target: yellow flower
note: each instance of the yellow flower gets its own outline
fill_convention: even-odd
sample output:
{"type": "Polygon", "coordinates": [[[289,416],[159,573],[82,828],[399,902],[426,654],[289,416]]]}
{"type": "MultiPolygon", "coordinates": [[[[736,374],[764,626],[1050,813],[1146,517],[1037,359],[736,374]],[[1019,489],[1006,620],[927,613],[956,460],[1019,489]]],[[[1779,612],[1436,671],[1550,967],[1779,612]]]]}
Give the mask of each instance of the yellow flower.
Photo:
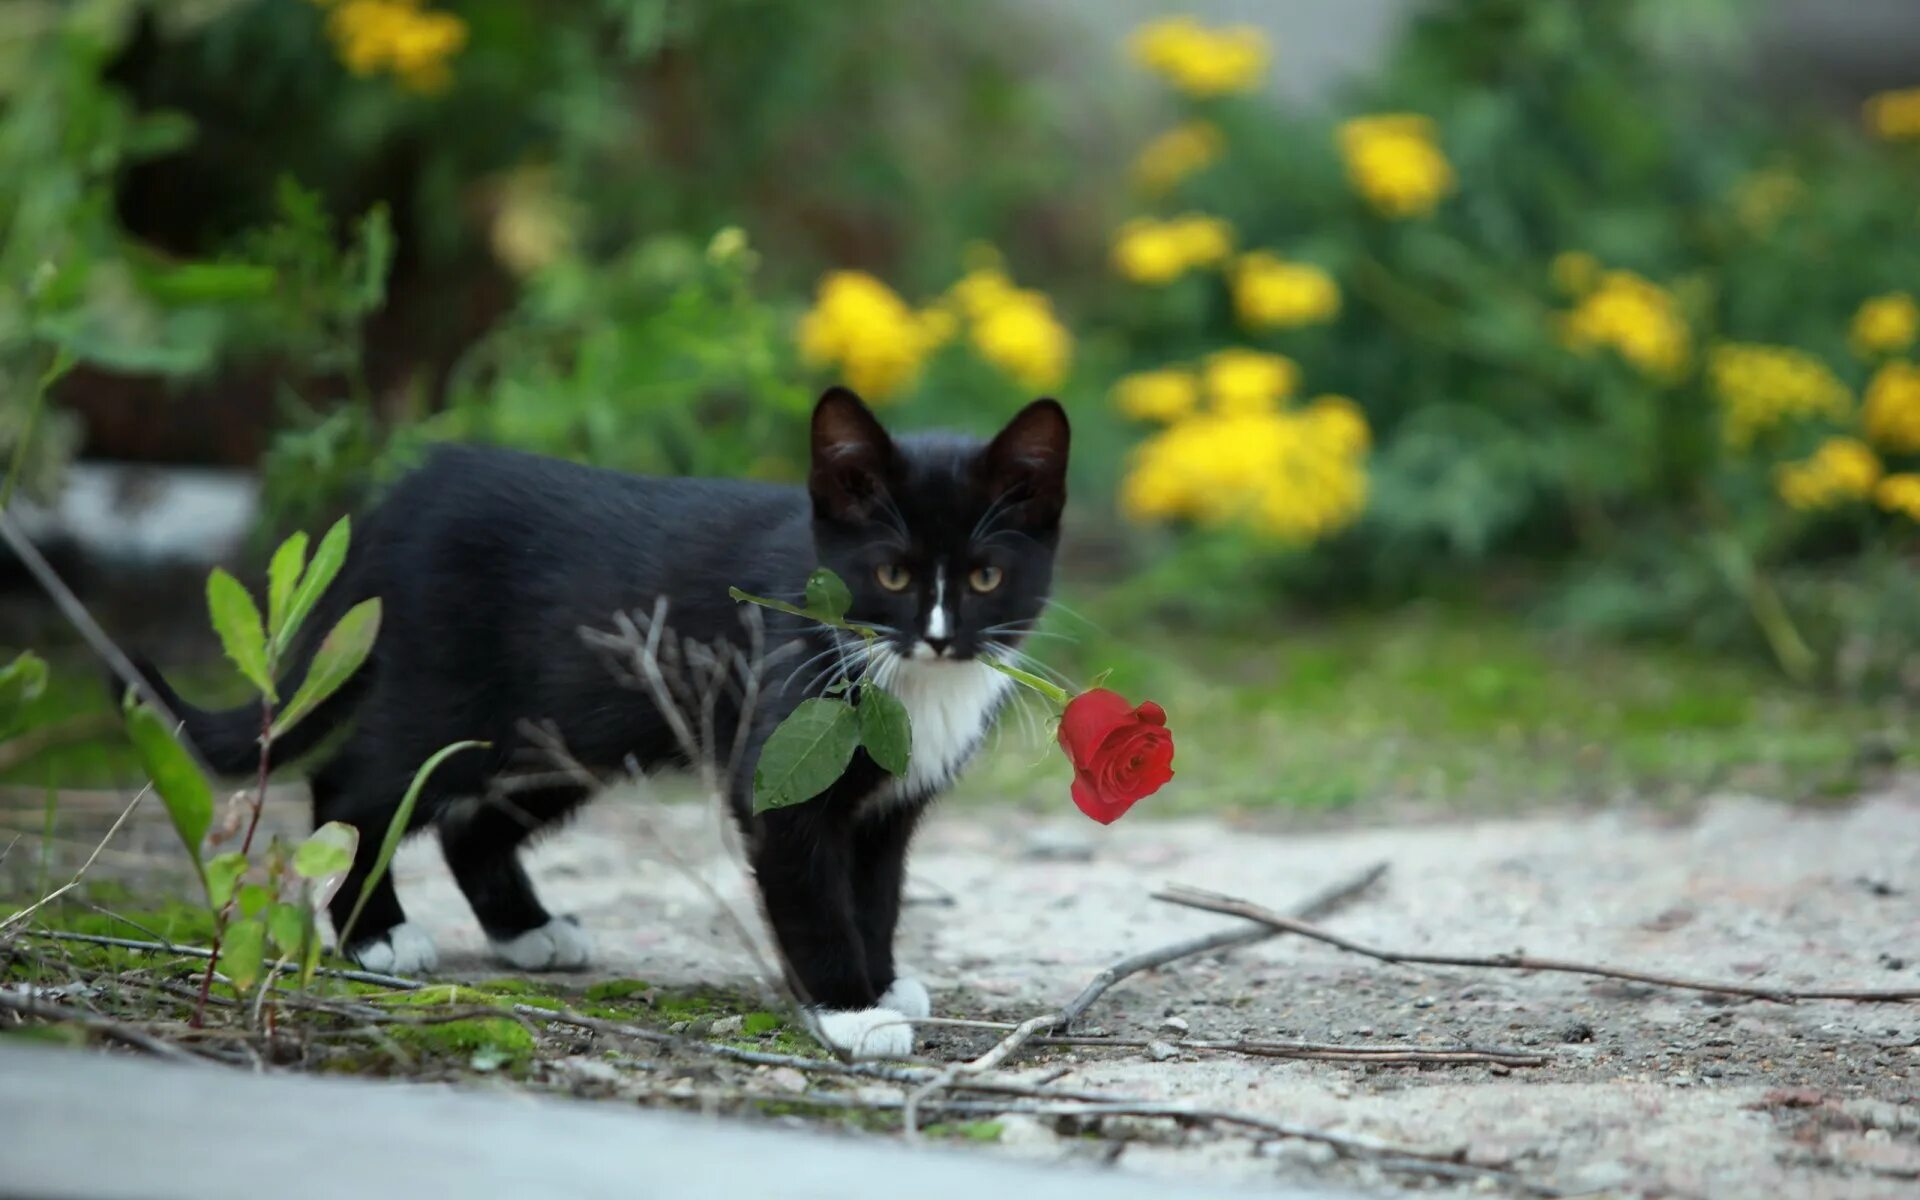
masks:
{"type": "Polygon", "coordinates": [[[1824,362],[1806,352],[1791,348],[1756,344],[1727,343],[1713,349],[1708,366],[1710,381],[1722,410],[1723,434],[1729,445],[1740,448],[1750,446],[1759,434],[1786,421],[1822,418],[1841,420],[1851,414],[1854,396],[1824,362]]]}
{"type": "Polygon", "coordinates": [[[326,26],[341,62],[354,74],[365,76],[385,71],[392,74],[411,90],[428,93],[444,90],[452,80],[447,62],[465,47],[469,29],[460,16],[422,8],[421,0],[342,0],[330,7],[326,26]]]}
{"type": "Polygon", "coordinates": [[[1227,348],[1210,355],[1203,364],[1205,387],[1214,411],[1224,415],[1239,415],[1273,410],[1296,391],[1301,376],[1297,364],[1286,356],[1242,348],[1227,348]]]}
{"type": "Polygon", "coordinates": [[[973,321],[972,341],[983,358],[1026,387],[1041,392],[1056,387],[1067,375],[1072,349],[1072,337],[1055,316],[1050,300],[1042,293],[1028,289],[1012,289],[973,321]]]}
{"type": "Polygon", "coordinates": [[[1903,292],[1895,292],[1871,297],[1863,302],[1853,318],[1850,336],[1854,350],[1864,358],[1902,352],[1911,347],[1920,336],[1920,307],[1911,295],[1903,292]]]}
{"type": "Polygon", "coordinates": [[[1562,339],[1568,347],[1582,353],[1598,347],[1610,347],[1644,374],[1669,381],[1684,373],[1691,356],[1691,334],[1671,293],[1631,271],[1607,271],[1562,322],[1562,339]]]}
{"type": "Polygon", "coordinates": [[[1418,114],[1383,114],[1349,119],[1338,130],[1338,141],[1352,186],[1381,214],[1393,218],[1420,217],[1431,212],[1456,186],[1453,168],[1437,144],[1432,120],[1418,114]]]}
{"type": "Polygon", "coordinates": [[[1900,513],[1913,521],[1920,522],[1920,474],[1903,473],[1886,476],[1875,488],[1874,499],[1877,505],[1886,511],[1900,513]]]}
{"type": "Polygon", "coordinates": [[[1328,443],[1348,453],[1359,454],[1369,449],[1371,444],[1370,430],[1363,410],[1350,398],[1337,395],[1324,395],[1314,399],[1304,411],[1309,418],[1318,422],[1328,443]]]}
{"type": "Polygon", "coordinates": [[[1255,88],[1270,62],[1266,38],[1258,29],[1248,26],[1210,28],[1189,17],[1174,17],[1151,23],[1135,31],[1129,42],[1132,58],[1182,91],[1195,97],[1211,97],[1255,88]]]}
{"type": "Polygon", "coordinates": [[[1575,250],[1561,252],[1554,257],[1550,265],[1550,274],[1556,288],[1566,295],[1577,297],[1587,295],[1597,284],[1601,275],[1601,265],[1596,257],[1589,253],[1575,250]]]}
{"type": "Polygon", "coordinates": [[[1865,499],[1874,493],[1883,473],[1880,461],[1868,446],[1854,438],[1837,437],[1826,440],[1810,458],[1801,462],[1783,464],[1775,470],[1776,488],[1783,500],[1796,510],[1817,510],[1865,499]]]}
{"type": "Polygon", "coordinates": [[[1206,121],[1188,121],[1158,136],[1141,151],[1133,166],[1133,176],[1138,186],[1150,194],[1166,193],[1192,174],[1205,168],[1217,160],[1223,151],[1224,141],[1219,130],[1206,121]]]}
{"type": "Polygon", "coordinates": [[[1148,285],[1164,285],[1195,268],[1219,263],[1232,252],[1232,228],[1222,219],[1189,213],[1163,222],[1141,217],[1126,222],[1117,233],[1112,252],[1114,266],[1127,280],[1148,285]]]}
{"type": "Polygon", "coordinates": [[[1242,323],[1253,329],[1292,327],[1332,320],[1339,311],[1341,300],[1340,289],[1329,273],[1311,264],[1288,262],[1262,250],[1240,256],[1233,269],[1233,294],[1235,309],[1242,323]]]}
{"type": "Polygon", "coordinates": [[[1906,361],[1893,361],[1881,367],[1869,383],[1864,394],[1863,425],[1868,436],[1876,443],[1896,452],[1920,452],[1920,367],[1906,361]]]}
{"type": "Polygon", "coordinates": [[[863,271],[834,271],[821,280],[813,308],[801,319],[799,341],[803,359],[816,366],[838,366],[847,385],[874,402],[882,402],[917,379],[925,359],[944,337],[939,316],[917,313],[884,283],[863,271]]]}
{"type": "Polygon", "coordinates": [[[1113,400],[1122,413],[1132,419],[1168,423],[1191,414],[1199,405],[1199,381],[1190,370],[1167,368],[1129,374],[1115,384],[1113,400]]]}
{"type": "Polygon", "coordinates": [[[1772,231],[1782,218],[1798,204],[1805,192],[1805,186],[1796,174],[1781,168],[1771,168],[1748,174],[1736,187],[1734,195],[1735,214],[1741,225],[1751,234],[1761,237],[1772,231]]]}
{"type": "Polygon", "coordinates": [[[501,183],[498,204],[488,231],[490,244],[496,258],[516,275],[530,275],[572,251],[575,227],[578,219],[575,207],[557,192],[551,170],[543,167],[520,167],[509,173],[501,183]]]}
{"type": "Polygon", "coordinates": [[[1364,509],[1367,497],[1365,421],[1352,406],[1316,408],[1301,412],[1200,413],[1173,424],[1138,446],[1120,492],[1121,509],[1134,521],[1187,519],[1211,526],[1242,523],[1278,540],[1300,544],[1326,537],[1350,525],[1364,509]],[[1350,423],[1359,422],[1358,437],[1350,423]]]}
{"type": "Polygon", "coordinates": [[[1863,111],[1867,126],[1878,137],[1888,140],[1920,138],[1920,87],[1878,93],[1866,102],[1863,111]]]}

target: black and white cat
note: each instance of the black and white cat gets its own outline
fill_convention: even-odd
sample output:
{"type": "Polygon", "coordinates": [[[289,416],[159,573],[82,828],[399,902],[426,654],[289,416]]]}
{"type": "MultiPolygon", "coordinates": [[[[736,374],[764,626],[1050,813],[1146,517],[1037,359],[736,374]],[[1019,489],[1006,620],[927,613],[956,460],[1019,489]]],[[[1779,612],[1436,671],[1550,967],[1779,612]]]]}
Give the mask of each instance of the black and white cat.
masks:
{"type": "MultiPolygon", "coordinates": [[[[728,587],[794,598],[817,566],[832,568],[852,590],[851,619],[880,629],[871,676],[905,703],[912,721],[911,763],[905,778],[892,778],[860,751],[836,785],[805,805],[751,814],[751,768],[767,735],[798,702],[830,682],[834,671],[775,671],[751,717],[732,801],[777,941],[821,1040],[867,1058],[909,1053],[912,1018],[929,1014],[927,989],[895,972],[893,942],[908,844],[923,812],[979,747],[1011,685],[982,659],[1012,652],[1040,615],[1051,586],[1069,447],[1068,419],[1052,399],[1032,403],[989,442],[938,434],[893,439],[852,392],[834,388],[815,407],[808,488],[731,481],[640,478],[518,453],[469,447],[439,449],[355,527],[348,561],[319,607],[285,693],[304,671],[315,638],[354,602],[380,596],[383,621],[372,656],[347,686],[274,748],[281,762],[303,754],[352,717],[352,729],[311,772],[314,821],[341,820],[361,830],[359,859],[331,907],[336,927],[346,918],[409,779],[428,756],[454,740],[485,739],[492,747],[450,757],[433,776],[412,817],[415,829],[435,826],[448,864],[500,959],[523,970],[584,967],[591,949],[579,926],[544,909],[517,858],[521,843],[589,798],[576,784],[489,787],[527,764],[526,722],[550,723],[579,762],[616,770],[631,756],[650,769],[682,759],[667,723],[643,691],[622,685],[579,632],[664,600],[675,636],[742,643],[746,631],[728,587]]],[[[368,968],[412,975],[437,966],[432,939],[406,919],[389,878],[377,884],[345,951],[368,968]]],[[[148,683],[185,721],[187,735],[214,768],[240,774],[256,761],[258,712],[193,710],[150,670],[148,683]]],[[[770,613],[767,644],[800,643],[788,661],[834,660],[845,635],[770,613]]],[[[738,728],[738,710],[721,713],[722,746],[738,728]]]]}

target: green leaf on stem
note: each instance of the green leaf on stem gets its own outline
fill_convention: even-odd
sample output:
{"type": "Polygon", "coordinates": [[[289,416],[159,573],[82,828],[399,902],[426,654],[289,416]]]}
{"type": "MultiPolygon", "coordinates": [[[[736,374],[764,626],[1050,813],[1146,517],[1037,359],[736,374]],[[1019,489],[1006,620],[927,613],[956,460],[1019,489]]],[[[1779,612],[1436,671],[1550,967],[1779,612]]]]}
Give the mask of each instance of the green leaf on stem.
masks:
{"type": "Polygon", "coordinates": [[[331,583],[344,563],[350,543],[350,520],[343,516],[324,536],[286,605],[282,623],[275,632],[274,651],[276,660],[283,655],[307,617],[331,583]]]}
{"type": "Polygon", "coordinates": [[[878,766],[895,776],[904,778],[908,769],[911,747],[911,720],[905,705],[890,692],[871,684],[861,685],[859,695],[860,741],[878,766]]]}
{"type": "Polygon", "coordinates": [[[236,894],[236,910],[243,916],[250,917],[261,913],[274,901],[275,893],[273,889],[263,884],[247,883],[240,886],[236,894]]]}
{"type": "Polygon", "coordinates": [[[317,909],[326,905],[338,891],[350,871],[357,853],[360,834],[357,828],[338,821],[330,821],[320,826],[294,852],[292,863],[294,873],[311,884],[313,891],[313,907],[317,909]]]}
{"type": "Polygon", "coordinates": [[[809,576],[805,588],[806,608],[809,614],[830,622],[842,622],[851,606],[852,598],[849,588],[835,572],[825,567],[816,570],[809,576]]]}
{"type": "Polygon", "coordinates": [[[217,966],[241,993],[248,991],[262,978],[266,932],[265,919],[255,916],[236,921],[228,926],[222,938],[217,966]]]}
{"type": "Polygon", "coordinates": [[[273,943],[282,957],[298,960],[301,956],[313,919],[312,911],[292,903],[278,902],[271,905],[265,912],[265,924],[273,943]]]}
{"type": "MultiPolygon", "coordinates": [[[[426,783],[441,764],[454,754],[468,749],[487,748],[491,743],[471,740],[450,744],[434,754],[420,767],[392,817],[371,869],[363,883],[347,920],[338,930],[338,942],[343,947],[349,945],[350,935],[374,889],[387,870],[411,824],[411,817],[426,783]]],[[[321,896],[317,892],[313,904],[316,909],[326,904],[331,895],[321,896]]]]}
{"type": "Polygon", "coordinates": [[[214,805],[210,785],[184,747],[173,737],[156,711],[141,704],[127,711],[128,733],[146,771],[194,865],[205,880],[201,847],[212,824],[214,805]]]}
{"type": "Polygon", "coordinates": [[[839,699],[813,698],[804,701],[773,731],[762,748],[754,779],[754,812],[758,812],[805,803],[830,787],[842,775],[860,741],[860,719],[854,707],[839,699]]]}
{"type": "Polygon", "coordinates": [[[223,569],[215,568],[208,578],[207,597],[213,624],[227,656],[261,695],[278,702],[268,665],[266,634],[255,602],[244,586],[223,569]]]}
{"type": "Polygon", "coordinates": [[[248,861],[246,856],[236,851],[217,855],[207,863],[205,872],[207,897],[211,907],[217,910],[224,909],[234,895],[235,887],[248,868],[248,861]]]}
{"type": "Polygon", "coordinates": [[[281,644],[291,603],[304,571],[309,540],[304,530],[293,534],[278,547],[269,564],[268,633],[276,647],[281,644]]]}
{"type": "Polygon", "coordinates": [[[377,597],[362,602],[348,611],[325,637],[316,651],[305,677],[292,700],[274,721],[270,736],[277,739],[308,715],[350,679],[371,652],[378,634],[381,615],[381,602],[377,597]]]}

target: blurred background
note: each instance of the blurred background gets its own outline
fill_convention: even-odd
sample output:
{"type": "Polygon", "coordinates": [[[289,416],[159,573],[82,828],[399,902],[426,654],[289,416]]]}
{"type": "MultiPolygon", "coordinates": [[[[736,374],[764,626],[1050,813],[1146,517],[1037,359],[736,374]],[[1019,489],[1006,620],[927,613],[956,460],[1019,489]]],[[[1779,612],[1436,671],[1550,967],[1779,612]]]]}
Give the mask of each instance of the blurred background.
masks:
{"type": "MultiPolygon", "coordinates": [[[[821,385],[843,379],[901,426],[989,429],[1038,393],[1060,396],[1077,426],[1066,601],[1038,649],[1061,669],[1159,698],[1181,726],[1181,779],[1156,806],[1250,812],[1678,797],[1725,785],[1800,797],[1843,795],[1908,755],[1907,710],[1920,685],[1920,9],[1904,0],[1349,0],[900,4],[867,0],[10,0],[0,7],[0,452],[9,505],[115,633],[218,694],[230,688],[199,589],[215,560],[257,576],[273,538],[355,507],[435,440],[490,441],[628,470],[798,479],[806,414],[821,385]]],[[[0,652],[36,647],[54,662],[32,735],[0,748],[0,780],[31,789],[133,776],[86,654],[10,559],[0,563],[0,652]]],[[[969,792],[1027,802],[1035,750],[1000,755],[969,792]]]]}

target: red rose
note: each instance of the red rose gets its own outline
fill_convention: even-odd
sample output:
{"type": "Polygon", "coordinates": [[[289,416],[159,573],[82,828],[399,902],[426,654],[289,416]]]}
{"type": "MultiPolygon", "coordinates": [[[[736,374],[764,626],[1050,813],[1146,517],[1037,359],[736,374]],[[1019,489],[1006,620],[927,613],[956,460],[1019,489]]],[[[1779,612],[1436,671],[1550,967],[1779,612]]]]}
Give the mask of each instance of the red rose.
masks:
{"type": "Polygon", "coordinates": [[[1173,738],[1165,726],[1165,710],[1149,700],[1134,708],[1122,696],[1105,689],[1093,689],[1068,701],[1059,728],[1059,741],[1076,771],[1071,794],[1076,805],[1092,819],[1107,825],[1125,813],[1136,801],[1156,791],[1172,778],[1173,738]]]}

